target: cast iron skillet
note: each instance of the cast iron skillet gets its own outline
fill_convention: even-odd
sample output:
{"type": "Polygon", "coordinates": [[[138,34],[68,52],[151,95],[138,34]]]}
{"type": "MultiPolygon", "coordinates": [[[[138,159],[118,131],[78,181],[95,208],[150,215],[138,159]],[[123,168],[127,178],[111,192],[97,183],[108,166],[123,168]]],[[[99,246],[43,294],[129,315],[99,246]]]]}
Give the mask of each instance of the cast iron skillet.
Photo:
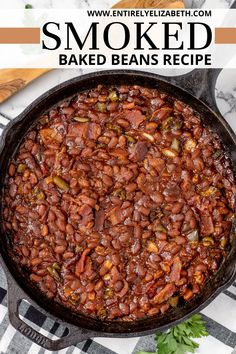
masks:
{"type": "MultiPolygon", "coordinates": [[[[58,350],[92,337],[128,337],[146,335],[160,330],[164,330],[182,321],[203,308],[221,292],[231,284],[236,274],[236,225],[234,225],[231,234],[231,250],[227,257],[216,274],[206,284],[203,291],[183,306],[170,310],[166,314],[131,322],[115,322],[103,321],[80,314],[76,314],[59,304],[48,299],[37,289],[13,262],[8,252],[9,242],[4,232],[0,229],[0,260],[6,274],[8,282],[8,304],[9,318],[12,325],[24,335],[43,347],[52,350],[58,350]],[[32,328],[19,317],[18,307],[22,299],[26,299],[38,309],[60,323],[64,324],[69,330],[68,335],[54,341],[46,337],[32,328]]],[[[138,71],[122,71],[114,70],[93,73],[75,78],[55,87],[44,94],[31,104],[13,121],[8,125],[3,134],[0,146],[0,185],[3,186],[9,161],[31,125],[41,114],[60,101],[75,94],[80,91],[92,88],[99,84],[114,85],[128,84],[133,85],[140,85],[159,89],[187,103],[200,114],[204,123],[220,136],[233,162],[234,170],[236,166],[236,136],[219,112],[216,106],[214,95],[215,85],[220,69],[202,70],[193,70],[190,74],[171,78],[158,76],[150,73],[138,71]]]]}

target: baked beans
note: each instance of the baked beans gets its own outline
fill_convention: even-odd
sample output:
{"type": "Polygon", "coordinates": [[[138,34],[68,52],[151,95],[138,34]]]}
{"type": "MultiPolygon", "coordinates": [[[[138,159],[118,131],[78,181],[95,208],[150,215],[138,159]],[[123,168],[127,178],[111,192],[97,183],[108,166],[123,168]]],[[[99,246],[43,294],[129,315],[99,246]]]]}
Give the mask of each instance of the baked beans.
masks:
{"type": "Polygon", "coordinates": [[[116,320],[134,320],[163,313],[194,297],[204,287],[204,283],[215,273],[230,248],[229,236],[235,209],[235,180],[231,164],[218,137],[202,124],[199,114],[186,104],[155,89],[137,86],[108,87],[100,85],[94,89],[87,90],[61,103],[42,116],[26,135],[9,167],[4,194],[4,227],[11,240],[15,260],[19,265],[48,297],[76,311],[103,319],[116,320]]]}

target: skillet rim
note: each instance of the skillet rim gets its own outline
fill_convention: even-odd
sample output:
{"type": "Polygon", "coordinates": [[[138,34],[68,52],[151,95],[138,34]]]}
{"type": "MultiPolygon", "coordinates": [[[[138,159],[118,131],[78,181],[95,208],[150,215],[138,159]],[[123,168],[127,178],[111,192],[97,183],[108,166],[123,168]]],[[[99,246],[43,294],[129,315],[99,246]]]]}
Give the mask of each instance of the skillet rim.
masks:
{"type": "MultiPolygon", "coordinates": [[[[217,114],[208,106],[203,102],[185,90],[174,84],[164,80],[159,75],[148,72],[136,70],[105,70],[103,71],[93,72],[85,75],[81,75],[56,86],[44,93],[31,103],[19,116],[9,123],[3,132],[0,144],[0,155],[1,157],[7,144],[7,137],[15,127],[31,113],[39,107],[41,103],[62,92],[77,83],[81,83],[87,80],[92,80],[89,88],[96,86],[97,83],[93,85],[93,81],[99,78],[104,80],[104,77],[117,75],[121,77],[122,75],[127,77],[136,81],[141,79],[152,80],[156,82],[156,84],[162,84],[177,92],[168,93],[175,97],[180,91],[181,97],[178,96],[179,99],[185,102],[192,107],[192,103],[189,103],[189,100],[193,100],[196,104],[200,104],[204,109],[214,116],[221,127],[230,137],[235,147],[236,143],[236,136],[232,129],[223,117],[217,114]]],[[[117,336],[127,336],[144,335],[155,332],[158,329],[168,328],[170,326],[180,322],[184,319],[195,313],[204,307],[224,289],[230,277],[232,280],[232,273],[236,273],[233,262],[233,261],[225,268],[230,270],[229,275],[226,280],[224,279],[220,285],[202,302],[194,306],[184,306],[184,308],[190,307],[189,311],[182,316],[180,316],[167,324],[160,326],[154,323],[151,328],[138,330],[136,328],[129,330],[125,329],[125,333],[122,331],[105,331],[109,328],[100,328],[99,336],[113,333],[117,336]]],[[[29,294],[27,285],[22,287],[19,283],[18,274],[14,276],[8,266],[3,255],[1,255],[1,262],[4,263],[4,269],[8,276],[13,277],[15,283],[27,294],[28,298],[48,312],[50,317],[55,317],[54,310],[48,309],[48,306],[43,306],[40,300],[40,306],[33,295],[29,294]]],[[[67,97],[72,97],[76,92],[72,95],[67,95],[60,100],[55,100],[54,106],[67,97]]],[[[235,160],[231,157],[232,163],[235,171],[236,161],[236,150],[235,153],[235,160]]],[[[16,149],[27,132],[26,129],[16,147],[16,149]]],[[[66,322],[75,324],[74,320],[66,318],[66,322]]],[[[211,281],[217,278],[218,271],[211,279],[211,281]]],[[[42,110],[45,112],[52,108],[52,105],[49,105],[46,110],[42,110]]],[[[114,321],[104,321],[110,324],[118,323],[114,321]]],[[[134,321],[131,323],[139,322],[139,325],[146,320],[142,320],[140,321],[134,321]]],[[[232,253],[236,253],[236,246],[232,253]]],[[[151,319],[155,322],[155,317],[151,317],[151,319]]],[[[57,312],[56,317],[60,319],[57,312]]],[[[88,85],[83,89],[88,89],[88,85]]],[[[88,319],[88,315],[84,317],[88,319]]],[[[100,325],[101,327],[101,321],[99,321],[100,325]]],[[[148,86],[144,84],[143,86],[148,86]]],[[[36,120],[38,116],[34,119],[36,120]]],[[[81,90],[76,91],[80,92],[81,90]]]]}

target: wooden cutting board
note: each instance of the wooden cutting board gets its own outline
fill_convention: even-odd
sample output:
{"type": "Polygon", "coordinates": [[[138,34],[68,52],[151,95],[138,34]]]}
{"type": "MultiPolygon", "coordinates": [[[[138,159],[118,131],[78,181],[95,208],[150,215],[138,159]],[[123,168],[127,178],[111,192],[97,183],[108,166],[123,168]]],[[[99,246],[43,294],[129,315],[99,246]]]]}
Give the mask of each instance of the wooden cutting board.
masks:
{"type": "Polygon", "coordinates": [[[183,0],[121,0],[116,4],[112,7],[115,8],[185,8],[183,0]]]}
{"type": "Polygon", "coordinates": [[[53,69],[1,69],[0,72],[0,103],[4,101],[11,96],[27,85],[29,83],[46,72],[47,72],[53,69]]]}

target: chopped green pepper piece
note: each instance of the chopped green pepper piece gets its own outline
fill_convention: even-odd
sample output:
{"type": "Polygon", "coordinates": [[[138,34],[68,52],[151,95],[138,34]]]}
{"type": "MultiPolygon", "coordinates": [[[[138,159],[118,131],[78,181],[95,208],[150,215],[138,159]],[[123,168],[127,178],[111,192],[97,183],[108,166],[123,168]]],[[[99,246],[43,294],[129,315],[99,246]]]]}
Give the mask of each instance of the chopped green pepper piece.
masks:
{"type": "Polygon", "coordinates": [[[36,199],[39,200],[45,199],[45,196],[43,192],[42,191],[36,194],[36,199]]]}
{"type": "Polygon", "coordinates": [[[80,298],[80,294],[72,294],[69,299],[69,303],[70,302],[74,305],[76,305],[78,302],[80,298]]]}
{"type": "Polygon", "coordinates": [[[175,138],[174,138],[171,145],[171,149],[177,152],[179,152],[180,148],[180,144],[179,140],[178,140],[175,138]]]}
{"type": "Polygon", "coordinates": [[[20,163],[17,168],[17,172],[19,173],[23,173],[24,172],[26,168],[26,164],[20,163]]]}
{"type": "Polygon", "coordinates": [[[75,251],[77,253],[82,253],[83,249],[81,246],[77,245],[76,244],[75,251]]]}
{"type": "Polygon", "coordinates": [[[177,155],[176,151],[171,150],[171,149],[166,148],[162,150],[162,153],[167,157],[173,158],[177,156],[177,155]]]}
{"type": "Polygon", "coordinates": [[[69,185],[60,177],[59,176],[55,176],[54,178],[53,176],[53,181],[55,185],[56,183],[56,186],[63,190],[68,191],[69,189],[69,185]]]}
{"type": "Polygon", "coordinates": [[[175,308],[176,307],[178,306],[179,298],[178,296],[174,296],[170,298],[169,299],[168,301],[171,306],[175,308]]]}
{"type": "Polygon", "coordinates": [[[55,268],[49,266],[48,268],[47,266],[47,269],[50,275],[58,282],[62,281],[61,280],[61,278],[59,274],[56,269],[53,269],[55,268]]]}
{"type": "Polygon", "coordinates": [[[90,119],[86,117],[74,117],[73,119],[78,122],[81,122],[82,123],[90,121],[90,119]]]}
{"type": "Polygon", "coordinates": [[[116,91],[112,91],[108,94],[110,95],[108,96],[111,101],[114,102],[118,101],[119,99],[118,95],[117,97],[117,92],[116,91]]]}
{"type": "Polygon", "coordinates": [[[206,191],[202,191],[200,192],[201,196],[207,197],[215,194],[218,190],[216,187],[212,186],[210,186],[206,191]]]}
{"type": "Polygon", "coordinates": [[[101,102],[99,102],[96,104],[96,108],[98,111],[104,113],[102,112],[106,112],[106,104],[101,102]]]}
{"type": "Polygon", "coordinates": [[[61,269],[59,264],[58,263],[54,263],[52,267],[53,267],[53,269],[61,271],[59,270],[61,269]]]}
{"type": "Polygon", "coordinates": [[[105,308],[102,308],[102,307],[98,310],[97,315],[97,316],[101,318],[105,318],[106,314],[106,312],[105,308]]]}
{"type": "Polygon", "coordinates": [[[147,248],[146,248],[148,252],[153,253],[158,253],[158,248],[156,244],[154,242],[150,241],[149,241],[147,245],[147,248]]]}
{"type": "Polygon", "coordinates": [[[199,238],[199,233],[197,229],[195,230],[194,230],[188,234],[187,233],[187,237],[188,241],[193,242],[198,242],[199,238]]]}
{"type": "Polygon", "coordinates": [[[97,149],[104,148],[106,148],[107,145],[103,143],[97,143],[96,146],[97,149]]]}
{"type": "Polygon", "coordinates": [[[106,288],[104,292],[104,296],[106,299],[112,297],[114,292],[115,291],[111,288],[106,288]]]}
{"type": "Polygon", "coordinates": [[[185,145],[186,146],[184,146],[187,151],[192,152],[195,150],[197,143],[194,139],[190,138],[186,141],[185,145]]]}
{"type": "Polygon", "coordinates": [[[48,115],[47,117],[46,115],[42,117],[39,121],[39,123],[42,125],[46,125],[44,124],[48,123],[49,119],[48,120],[48,115]]]}
{"type": "Polygon", "coordinates": [[[212,156],[215,160],[216,159],[222,155],[223,153],[223,151],[221,150],[216,151],[215,154],[214,152],[212,156]]]}
{"type": "Polygon", "coordinates": [[[118,134],[122,134],[122,128],[118,125],[108,123],[107,125],[106,123],[106,126],[107,128],[112,130],[117,131],[118,134]]]}
{"type": "Polygon", "coordinates": [[[207,236],[205,237],[204,237],[202,241],[203,245],[207,247],[208,246],[214,245],[214,241],[212,237],[207,236]]]}
{"type": "Polygon", "coordinates": [[[53,183],[53,177],[51,176],[49,176],[45,178],[46,185],[47,184],[53,183]]]}
{"type": "Polygon", "coordinates": [[[135,143],[136,142],[135,138],[131,137],[133,136],[127,135],[125,133],[125,136],[128,142],[131,143],[135,143]]]}
{"type": "Polygon", "coordinates": [[[125,200],[126,198],[126,191],[122,188],[120,188],[116,190],[111,194],[114,196],[118,197],[122,200],[125,200]]]}
{"type": "Polygon", "coordinates": [[[162,123],[161,128],[163,130],[169,130],[171,128],[173,121],[173,117],[169,117],[162,123]]]}
{"type": "Polygon", "coordinates": [[[154,140],[155,140],[153,136],[149,134],[144,132],[142,135],[147,139],[152,142],[154,142],[154,140]]]}
{"type": "Polygon", "coordinates": [[[220,240],[220,248],[223,249],[225,248],[228,242],[227,238],[223,236],[220,240]]]}
{"type": "Polygon", "coordinates": [[[161,232],[166,233],[167,232],[166,228],[162,225],[157,225],[157,226],[155,230],[157,232],[161,232]]]}
{"type": "Polygon", "coordinates": [[[183,122],[179,119],[175,119],[174,123],[172,128],[175,130],[178,130],[182,128],[183,124],[183,122]]]}
{"type": "Polygon", "coordinates": [[[157,215],[156,210],[151,210],[150,214],[149,215],[150,221],[153,222],[157,217],[157,215]]]}

